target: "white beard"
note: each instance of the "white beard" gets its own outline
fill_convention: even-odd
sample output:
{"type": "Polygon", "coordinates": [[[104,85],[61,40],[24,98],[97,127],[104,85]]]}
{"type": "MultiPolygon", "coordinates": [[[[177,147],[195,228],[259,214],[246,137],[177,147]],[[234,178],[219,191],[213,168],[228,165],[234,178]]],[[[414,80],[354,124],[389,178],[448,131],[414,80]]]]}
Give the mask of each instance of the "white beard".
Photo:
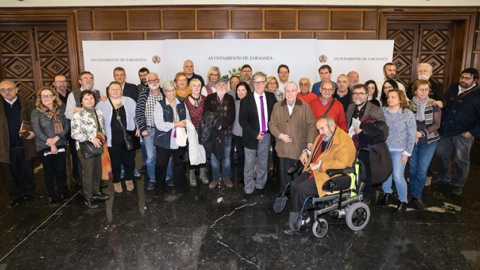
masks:
{"type": "Polygon", "coordinates": [[[430,77],[431,76],[423,75],[419,75],[418,78],[420,80],[427,80],[428,81],[430,77]]]}

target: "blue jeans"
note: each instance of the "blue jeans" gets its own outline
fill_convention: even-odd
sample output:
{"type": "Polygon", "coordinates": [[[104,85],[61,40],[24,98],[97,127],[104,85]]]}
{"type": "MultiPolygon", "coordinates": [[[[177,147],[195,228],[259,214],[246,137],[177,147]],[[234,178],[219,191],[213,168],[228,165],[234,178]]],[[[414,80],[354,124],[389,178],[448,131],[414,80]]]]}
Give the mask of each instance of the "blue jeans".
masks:
{"type": "Polygon", "coordinates": [[[143,138],[145,150],[147,157],[145,164],[147,169],[147,174],[150,182],[155,182],[155,175],[156,153],[156,147],[154,146],[154,142],[155,128],[148,128],[148,135],[144,137],[143,138]]]}
{"type": "Polygon", "coordinates": [[[401,162],[403,155],[399,155],[403,151],[390,151],[392,162],[393,168],[393,172],[386,181],[382,184],[382,188],[385,194],[390,194],[393,192],[392,187],[392,178],[393,178],[397,192],[399,200],[403,202],[407,203],[407,186],[404,174],[405,169],[406,165],[401,162]]]}
{"type": "Polygon", "coordinates": [[[456,165],[455,174],[451,184],[455,186],[463,187],[468,177],[470,161],[470,151],[475,139],[474,137],[466,138],[461,135],[458,135],[453,137],[445,137],[441,136],[441,138],[438,142],[436,153],[438,158],[437,159],[439,163],[439,182],[450,182],[451,156],[452,151],[455,150],[454,160],[456,165]]]}
{"type": "Polygon", "coordinates": [[[232,140],[227,138],[224,142],[224,149],[225,153],[224,157],[221,161],[222,172],[220,174],[220,162],[212,152],[211,156],[210,163],[212,170],[212,177],[215,179],[230,177],[231,171],[231,162],[230,158],[231,144],[232,140]]]}
{"type": "Polygon", "coordinates": [[[427,171],[432,159],[435,152],[437,143],[435,142],[428,144],[426,143],[418,144],[414,147],[412,155],[409,159],[408,163],[409,163],[410,188],[413,193],[414,198],[418,198],[422,197],[422,192],[424,188],[427,175],[427,171]]]}

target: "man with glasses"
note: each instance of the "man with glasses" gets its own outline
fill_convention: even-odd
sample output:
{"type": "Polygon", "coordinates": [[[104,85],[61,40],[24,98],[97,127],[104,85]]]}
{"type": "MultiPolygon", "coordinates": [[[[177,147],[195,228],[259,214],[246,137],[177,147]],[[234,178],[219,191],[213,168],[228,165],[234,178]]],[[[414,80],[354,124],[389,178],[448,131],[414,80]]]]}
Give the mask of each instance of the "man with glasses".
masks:
{"type": "Polygon", "coordinates": [[[249,84],[250,88],[253,89],[252,80],[252,69],[250,65],[246,64],[242,66],[240,73],[240,78],[242,82],[247,82],[245,83],[249,84]]]}
{"type": "Polygon", "coordinates": [[[269,147],[271,143],[271,138],[268,124],[276,99],[274,94],[265,90],[266,80],[267,76],[262,72],[256,72],[252,77],[254,92],[241,100],[239,116],[239,122],[243,130],[243,134],[242,141],[245,148],[244,185],[244,200],[247,201],[255,189],[261,197],[265,197],[264,187],[267,180],[269,147]],[[256,165],[256,179],[254,179],[254,169],[256,165]]]}
{"type": "Polygon", "coordinates": [[[436,152],[439,163],[439,175],[437,183],[451,183],[452,188],[451,193],[458,196],[462,194],[462,189],[468,177],[470,162],[470,151],[476,137],[480,136],[480,88],[477,84],[479,73],[477,69],[473,68],[467,68],[461,72],[459,83],[452,84],[448,89],[445,95],[446,103],[442,111],[442,118],[439,132],[441,136],[437,146],[436,152]],[[451,154],[453,150],[455,153],[455,175],[450,182],[451,154]]]}
{"type": "Polygon", "coordinates": [[[366,89],[363,84],[358,84],[353,87],[352,96],[353,103],[350,104],[347,109],[346,114],[347,125],[349,129],[353,130],[352,123],[352,119],[360,120],[364,116],[369,115],[374,116],[377,120],[386,122],[382,109],[368,101],[368,94],[366,89]]]}
{"type": "Polygon", "coordinates": [[[299,86],[300,90],[297,95],[297,97],[301,99],[307,104],[308,104],[312,101],[318,98],[317,95],[311,92],[310,91],[310,80],[307,78],[301,78],[299,82],[299,86]]]}
{"type": "Polygon", "coordinates": [[[149,72],[148,68],[144,67],[143,67],[139,69],[138,74],[140,80],[140,84],[137,85],[137,94],[140,95],[140,93],[144,92],[148,87],[147,79],[147,75],[149,72]]]}
{"type": "Polygon", "coordinates": [[[342,129],[347,132],[347,124],[343,107],[341,103],[333,97],[334,90],[333,86],[333,82],[329,81],[323,81],[322,84],[320,91],[321,91],[321,97],[314,100],[309,103],[309,104],[316,119],[323,115],[329,115],[335,121],[336,125],[342,129]]]}
{"type": "MultiPolygon", "coordinates": [[[[69,146],[72,164],[72,171],[74,182],[77,184],[81,184],[82,175],[80,162],[78,159],[76,147],[75,140],[71,138],[71,134],[70,129],[66,136],[69,143],[69,146]]],[[[58,93],[60,99],[65,106],[71,93],[71,91],[67,89],[68,83],[65,76],[61,75],[57,75],[54,80],[53,85],[58,93]]],[[[69,123],[70,126],[70,120],[66,119],[69,123]]]]}
{"type": "Polygon", "coordinates": [[[147,190],[154,190],[156,183],[155,173],[156,155],[156,148],[154,144],[155,131],[154,110],[156,104],[164,99],[162,91],[160,87],[160,80],[157,74],[152,72],[147,75],[147,81],[149,88],[140,94],[138,100],[136,108],[135,117],[137,124],[143,138],[144,147],[142,147],[142,151],[144,151],[147,157],[144,163],[146,167],[149,182],[147,186],[147,190]]]}
{"type": "Polygon", "coordinates": [[[9,194],[13,198],[8,207],[16,206],[22,198],[32,198],[34,189],[33,158],[36,154],[35,149],[35,135],[31,128],[24,127],[25,121],[30,121],[31,112],[34,108],[33,104],[20,96],[17,95],[18,89],[12,81],[2,81],[0,84],[0,126],[5,127],[0,134],[0,159],[6,178],[6,182],[9,194]]]}
{"type": "Polygon", "coordinates": [[[80,75],[79,82],[81,86],[79,90],[74,90],[71,95],[69,95],[67,99],[65,115],[68,120],[72,120],[73,114],[82,110],[81,106],[82,107],[80,99],[80,95],[83,90],[91,90],[94,94],[97,102],[107,100],[106,96],[101,96],[99,90],[94,89],[94,77],[92,73],[88,71],[83,71],[80,75]]]}

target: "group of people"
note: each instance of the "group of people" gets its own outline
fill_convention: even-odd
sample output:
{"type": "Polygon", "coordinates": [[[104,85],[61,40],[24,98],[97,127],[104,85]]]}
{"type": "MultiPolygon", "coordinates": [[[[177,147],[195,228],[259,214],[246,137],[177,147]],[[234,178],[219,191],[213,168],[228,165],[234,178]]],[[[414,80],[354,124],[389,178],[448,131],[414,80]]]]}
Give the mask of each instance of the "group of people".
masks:
{"type": "Polygon", "coordinates": [[[318,69],[321,80],[311,86],[309,78],[301,78],[298,83],[289,80],[290,68],[283,64],[278,67],[278,78],[259,71],[254,73],[248,63],[230,77],[221,75],[219,67],[212,67],[208,70],[206,83],[194,70],[194,63],[188,59],[173,80],[161,83],[158,75],[145,68],[139,70],[140,85],[126,83],[125,69],[118,67],[113,71],[114,79],[107,88],[107,97],[94,88],[94,75],[87,71],[80,73],[80,89],[69,92],[65,75],[56,76],[52,86],[37,90],[35,105],[17,95],[18,87],[11,81],[1,81],[0,121],[7,131],[0,136],[0,160],[6,174],[13,207],[22,198],[31,196],[34,188],[32,160],[36,153],[43,165],[49,203],[68,200],[66,161],[66,148],[70,145],[74,177],[82,186],[86,206],[96,208],[99,200],[108,200],[109,196],[101,191],[101,180],[113,179],[114,191],[119,194],[134,189],[136,149],[141,148],[143,165],[139,172],[145,172],[148,189],[163,194],[174,186],[177,196],[183,196],[187,185],[194,187],[201,183],[215,189],[222,181],[228,189],[233,186],[233,167],[237,166],[244,192],[243,199],[247,202],[255,193],[262,198],[269,171],[280,178],[282,187],[292,181],[292,212],[297,213],[300,201],[313,193],[326,194],[321,185],[328,180],[325,170],[351,167],[357,149],[370,148],[369,154],[359,154],[367,169],[364,200],[368,205],[373,198],[373,184],[380,184],[384,193],[383,203],[389,205],[395,184],[399,202],[397,210],[403,212],[410,201],[420,209],[426,208],[421,196],[425,185],[430,181],[433,171],[432,160],[435,154],[440,162],[438,182],[450,182],[452,194],[461,195],[469,170],[469,153],[475,137],[480,135],[480,93],[477,89],[478,71],[472,67],[462,70],[459,82],[449,87],[444,95],[443,86],[432,79],[432,67],[424,62],[418,66],[418,79],[406,88],[396,78],[396,69],[393,63],[384,64],[385,79],[380,85],[371,79],[362,84],[357,71],[339,75],[336,81],[331,80],[332,68],[325,64],[318,69]],[[287,173],[298,159],[305,166],[301,177],[287,173]],[[450,154],[455,151],[455,177],[450,181],[450,154]],[[403,175],[408,162],[410,190],[403,175]],[[100,153],[91,154],[92,147],[100,149],[100,153]],[[272,163],[269,167],[269,150],[272,149],[272,163]],[[211,168],[211,178],[207,173],[207,162],[211,168]]]}

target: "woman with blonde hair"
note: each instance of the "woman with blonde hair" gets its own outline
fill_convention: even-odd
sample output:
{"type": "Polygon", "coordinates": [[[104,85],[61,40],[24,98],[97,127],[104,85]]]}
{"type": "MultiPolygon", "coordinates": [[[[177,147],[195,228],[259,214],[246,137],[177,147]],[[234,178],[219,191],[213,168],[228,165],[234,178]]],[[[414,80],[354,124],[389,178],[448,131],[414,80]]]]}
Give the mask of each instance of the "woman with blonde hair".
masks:
{"type": "Polygon", "coordinates": [[[278,101],[283,100],[284,96],[284,94],[283,92],[279,90],[279,85],[278,81],[275,76],[271,76],[267,78],[267,81],[265,86],[265,90],[270,92],[274,93],[277,100],[278,101]]]}
{"type": "Polygon", "coordinates": [[[32,111],[31,118],[32,129],[35,133],[35,140],[36,150],[43,165],[45,182],[50,204],[55,204],[57,200],[66,201],[68,198],[68,190],[66,184],[67,177],[66,170],[66,136],[69,130],[69,126],[65,116],[65,107],[62,103],[56,91],[48,87],[43,87],[37,92],[36,105],[36,109],[32,111]],[[55,192],[55,180],[55,179],[59,194],[58,198],[55,192]]]}
{"type": "Polygon", "coordinates": [[[221,78],[221,73],[219,68],[215,66],[213,66],[208,70],[207,75],[207,84],[205,84],[202,88],[201,92],[202,96],[207,96],[216,92],[215,85],[219,78],[221,78]]]}
{"type": "Polygon", "coordinates": [[[188,80],[187,75],[183,72],[178,72],[175,77],[175,82],[177,87],[176,90],[176,94],[177,98],[181,101],[185,101],[185,100],[191,93],[191,91],[188,84],[188,80]]]}

